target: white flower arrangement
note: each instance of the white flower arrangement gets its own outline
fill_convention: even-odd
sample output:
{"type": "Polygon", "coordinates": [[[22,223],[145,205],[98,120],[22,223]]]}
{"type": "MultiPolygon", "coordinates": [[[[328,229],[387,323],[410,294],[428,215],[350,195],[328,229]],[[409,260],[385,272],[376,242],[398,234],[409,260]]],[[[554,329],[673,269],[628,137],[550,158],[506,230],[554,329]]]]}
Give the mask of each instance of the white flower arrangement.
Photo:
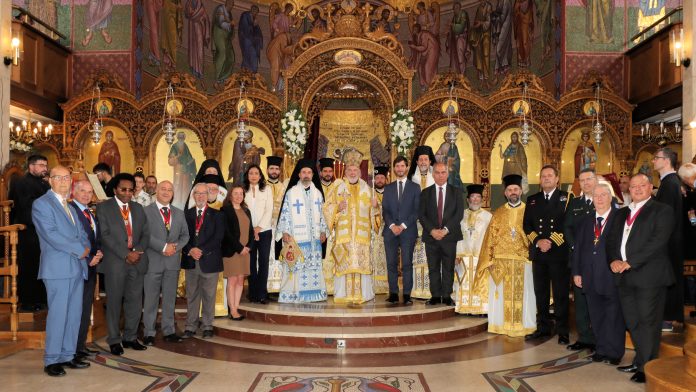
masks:
{"type": "Polygon", "coordinates": [[[11,151],[12,150],[22,152],[28,152],[32,150],[32,148],[31,144],[28,144],[20,142],[14,141],[10,141],[9,146],[11,151]]]}
{"type": "Polygon", "coordinates": [[[390,128],[390,138],[392,143],[396,146],[398,155],[405,156],[408,152],[414,142],[415,130],[414,121],[411,110],[402,108],[399,108],[393,113],[389,124],[390,128]]]}
{"type": "Polygon", "coordinates": [[[295,107],[290,107],[281,120],[281,130],[283,143],[286,153],[294,159],[300,158],[304,151],[308,136],[305,118],[301,111],[295,107]]]}

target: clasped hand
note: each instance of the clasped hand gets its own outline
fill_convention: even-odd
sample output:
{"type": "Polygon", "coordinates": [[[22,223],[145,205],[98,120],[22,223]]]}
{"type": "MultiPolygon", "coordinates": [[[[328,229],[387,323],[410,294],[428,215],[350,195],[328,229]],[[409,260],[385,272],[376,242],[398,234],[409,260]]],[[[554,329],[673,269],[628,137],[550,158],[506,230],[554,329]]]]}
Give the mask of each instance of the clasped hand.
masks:
{"type": "Polygon", "coordinates": [[[199,261],[203,254],[202,250],[200,248],[194,247],[195,248],[191,248],[188,254],[196,261],[199,261]]]}
{"type": "Polygon", "coordinates": [[[611,262],[610,267],[613,273],[622,273],[630,269],[631,267],[626,260],[615,260],[611,262]]]}
{"type": "Polygon", "coordinates": [[[552,242],[548,239],[542,239],[537,242],[537,246],[543,253],[547,252],[551,249],[552,245],[552,242]]]}
{"type": "Polygon", "coordinates": [[[447,232],[445,229],[433,229],[430,231],[430,235],[436,240],[441,240],[446,236],[447,232]]]}
{"type": "Polygon", "coordinates": [[[94,255],[92,259],[89,263],[88,265],[91,267],[95,266],[96,265],[100,262],[103,257],[103,254],[101,250],[98,250],[96,254],[94,255]]]}
{"type": "Polygon", "coordinates": [[[134,250],[129,252],[126,258],[126,262],[130,264],[137,264],[140,260],[141,256],[143,252],[134,250]]]}
{"type": "Polygon", "coordinates": [[[166,256],[170,256],[174,255],[177,251],[177,247],[175,243],[167,243],[167,244],[163,252],[163,255],[166,256]]]}

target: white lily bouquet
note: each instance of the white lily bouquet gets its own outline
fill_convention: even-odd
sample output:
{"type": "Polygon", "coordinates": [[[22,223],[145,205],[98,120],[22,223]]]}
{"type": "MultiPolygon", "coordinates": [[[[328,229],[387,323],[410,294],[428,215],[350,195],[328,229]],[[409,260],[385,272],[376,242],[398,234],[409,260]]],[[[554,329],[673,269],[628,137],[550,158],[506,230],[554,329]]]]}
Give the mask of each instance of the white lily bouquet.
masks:
{"type": "Polygon", "coordinates": [[[398,155],[405,156],[408,152],[414,142],[415,131],[414,120],[410,109],[399,108],[391,115],[391,120],[389,125],[390,129],[390,138],[392,143],[396,146],[398,155]]]}
{"type": "Polygon", "coordinates": [[[16,141],[10,141],[9,145],[10,149],[10,150],[22,152],[28,152],[32,150],[32,148],[31,144],[27,144],[22,142],[16,141]]]}
{"type": "Polygon", "coordinates": [[[299,108],[295,107],[290,107],[281,120],[281,124],[282,140],[286,153],[294,159],[300,158],[304,152],[308,134],[307,129],[307,124],[304,116],[299,108]]]}

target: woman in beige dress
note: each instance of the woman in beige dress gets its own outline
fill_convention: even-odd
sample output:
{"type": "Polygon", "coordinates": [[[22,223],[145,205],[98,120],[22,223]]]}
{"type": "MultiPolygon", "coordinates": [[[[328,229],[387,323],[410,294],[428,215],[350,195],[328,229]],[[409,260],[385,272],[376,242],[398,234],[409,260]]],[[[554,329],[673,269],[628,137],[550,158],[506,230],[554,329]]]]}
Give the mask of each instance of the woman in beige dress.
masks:
{"type": "Polygon", "coordinates": [[[226,220],[225,233],[222,249],[224,269],[223,275],[227,280],[227,300],[230,310],[230,319],[240,321],[245,318],[238,311],[240,301],[243,289],[245,276],[250,274],[250,244],[254,237],[253,228],[251,224],[251,214],[244,201],[245,193],[242,185],[238,184],[233,186],[222,208],[226,220]]]}

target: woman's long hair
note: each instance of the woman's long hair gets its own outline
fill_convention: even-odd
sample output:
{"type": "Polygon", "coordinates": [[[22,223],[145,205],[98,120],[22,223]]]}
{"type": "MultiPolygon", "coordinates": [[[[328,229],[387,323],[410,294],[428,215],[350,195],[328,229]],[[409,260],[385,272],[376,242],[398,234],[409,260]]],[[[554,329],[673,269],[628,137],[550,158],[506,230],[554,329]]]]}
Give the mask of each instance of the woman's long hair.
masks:
{"type": "MultiPolygon", "coordinates": [[[[235,183],[237,184],[232,185],[232,186],[227,195],[223,203],[223,205],[227,205],[231,207],[233,207],[232,196],[234,189],[238,188],[242,189],[243,193],[245,192],[244,186],[241,184],[235,183]]],[[[248,207],[243,198],[243,200],[240,204],[241,208],[248,211],[248,207]]]]}
{"type": "Polygon", "coordinates": [[[254,168],[258,170],[260,177],[258,185],[260,191],[264,191],[266,186],[266,182],[265,177],[259,165],[253,164],[252,163],[247,169],[244,175],[244,188],[245,192],[249,191],[250,187],[251,184],[250,184],[248,175],[250,170],[254,169],[254,168]]]}

